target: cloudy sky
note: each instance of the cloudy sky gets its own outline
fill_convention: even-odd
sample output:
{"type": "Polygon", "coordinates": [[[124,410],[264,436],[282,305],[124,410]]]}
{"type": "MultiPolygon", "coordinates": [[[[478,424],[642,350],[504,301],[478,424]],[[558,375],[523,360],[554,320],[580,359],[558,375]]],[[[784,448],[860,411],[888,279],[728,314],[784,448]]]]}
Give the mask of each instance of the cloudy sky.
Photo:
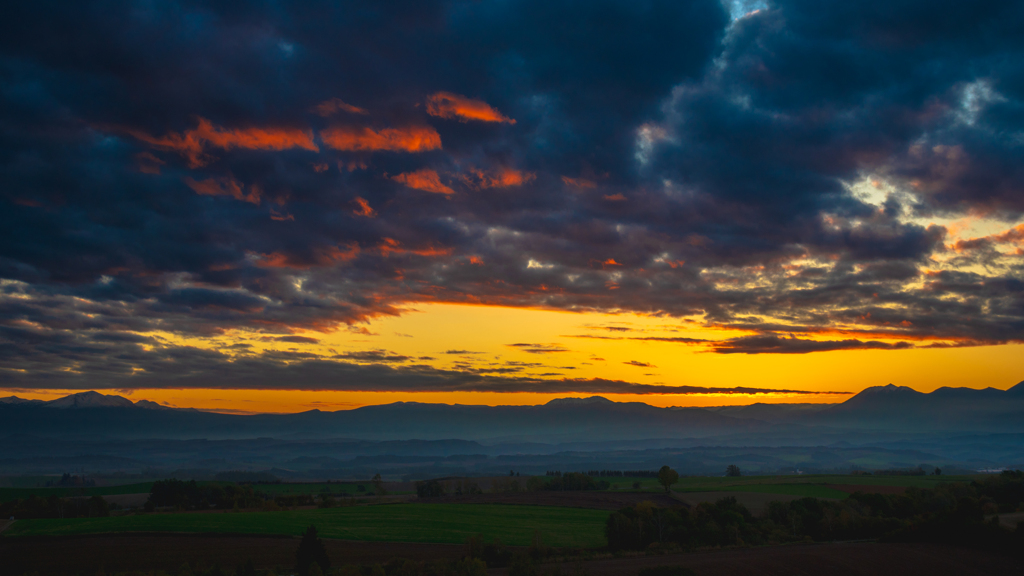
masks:
{"type": "Polygon", "coordinates": [[[533,403],[559,396],[598,394],[665,405],[774,401],[839,401],[867,386],[894,382],[927,391],[943,385],[1007,388],[1024,378],[1024,6],[1014,1],[558,1],[403,2],[7,2],[0,15],[0,387],[22,396],[51,397],[69,390],[112,390],[171,403],[224,409],[284,411],[407,400],[476,403],[533,403]]]}

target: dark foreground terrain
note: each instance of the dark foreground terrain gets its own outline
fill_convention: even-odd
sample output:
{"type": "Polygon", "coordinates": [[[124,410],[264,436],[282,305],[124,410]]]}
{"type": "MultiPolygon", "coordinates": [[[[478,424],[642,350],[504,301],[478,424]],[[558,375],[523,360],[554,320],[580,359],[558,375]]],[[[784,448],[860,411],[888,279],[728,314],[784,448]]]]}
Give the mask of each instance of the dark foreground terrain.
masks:
{"type": "MultiPolygon", "coordinates": [[[[926,544],[837,543],[727,549],[690,553],[587,561],[581,564],[589,576],[636,575],[641,568],[666,565],[683,566],[692,570],[699,576],[734,575],[857,575],[932,576],[949,574],[968,575],[1006,575],[1019,573],[1020,567],[1009,557],[975,550],[926,544]]],[[[40,538],[0,539],[0,576],[34,573],[54,576],[152,570],[157,567],[174,572],[185,563],[195,566],[232,566],[251,558],[257,568],[288,567],[293,566],[297,539],[265,537],[161,535],[115,535],[66,538],[40,538]]],[[[465,555],[466,547],[458,545],[359,542],[324,540],[334,565],[384,563],[396,557],[418,560],[453,559],[465,555]]],[[[562,565],[562,574],[573,574],[576,564],[562,565]]],[[[491,575],[506,576],[508,569],[491,569],[491,575]]],[[[551,571],[555,565],[541,566],[541,574],[551,571]]]]}
{"type": "MultiPolygon", "coordinates": [[[[581,563],[588,576],[636,576],[640,569],[659,566],[682,566],[691,570],[698,576],[878,576],[999,575],[1020,574],[1021,566],[1007,557],[975,550],[923,544],[838,543],[834,544],[808,544],[738,549],[728,549],[682,554],[601,560],[581,563]]],[[[507,568],[488,571],[495,576],[506,576],[507,568]]],[[[569,564],[562,568],[562,574],[571,574],[576,566],[569,564]]]]}
{"type": "MultiPolygon", "coordinates": [[[[260,569],[279,567],[292,568],[299,539],[291,537],[261,537],[221,535],[121,534],[62,538],[52,537],[0,538],[0,576],[16,576],[27,573],[56,576],[136,571],[165,570],[173,574],[186,563],[194,567],[219,565],[229,569],[249,559],[260,569]]],[[[337,564],[367,564],[384,563],[395,557],[417,560],[456,559],[465,555],[466,547],[461,545],[324,540],[329,556],[337,564]]]]}

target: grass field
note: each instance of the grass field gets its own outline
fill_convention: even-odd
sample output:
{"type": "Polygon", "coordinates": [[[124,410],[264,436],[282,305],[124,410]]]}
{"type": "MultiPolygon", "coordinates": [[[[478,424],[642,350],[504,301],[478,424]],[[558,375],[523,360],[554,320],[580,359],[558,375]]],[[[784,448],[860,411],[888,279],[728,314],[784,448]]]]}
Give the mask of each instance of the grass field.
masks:
{"type": "Polygon", "coordinates": [[[316,495],[327,493],[337,496],[347,496],[372,495],[373,486],[370,482],[354,483],[284,483],[262,484],[252,484],[253,490],[272,496],[309,494],[316,495]],[[361,484],[365,487],[363,492],[357,491],[357,484],[361,484]]]}
{"type": "MultiPolygon", "coordinates": [[[[870,491],[870,486],[890,486],[932,488],[940,484],[952,482],[969,482],[974,478],[970,476],[886,476],[864,475],[787,475],[783,476],[698,477],[683,477],[672,487],[675,492],[700,492],[741,491],[824,498],[842,499],[848,497],[848,493],[828,487],[828,485],[863,485],[866,491],[870,491]]],[[[636,491],[632,487],[634,482],[641,482],[640,492],[658,492],[664,490],[655,478],[633,478],[617,477],[607,479],[615,490],[636,491]]]]}
{"type": "Polygon", "coordinates": [[[112,486],[88,487],[77,488],[73,487],[0,488],[0,502],[25,498],[34,495],[44,498],[55,496],[64,498],[84,496],[88,497],[96,495],[104,496],[109,495],[147,493],[151,492],[152,482],[141,483],[112,486]]]}
{"type": "Polygon", "coordinates": [[[476,504],[395,504],[277,512],[155,514],[97,518],[18,520],[4,533],[4,537],[33,536],[56,536],[126,532],[166,532],[300,535],[309,525],[316,525],[322,537],[352,540],[462,544],[472,535],[481,534],[488,542],[497,537],[506,545],[530,545],[535,530],[539,530],[546,545],[560,547],[597,547],[605,544],[603,530],[608,511],[570,508],[476,504]]]}
{"type": "Polygon", "coordinates": [[[847,475],[789,475],[785,476],[699,477],[683,477],[672,488],[678,492],[731,491],[749,491],[819,497],[840,497],[837,490],[829,489],[826,485],[863,485],[868,492],[871,486],[890,486],[932,488],[940,484],[954,482],[970,482],[973,478],[969,476],[877,476],[847,475]]]}
{"type": "Polygon", "coordinates": [[[730,486],[721,487],[720,490],[726,492],[749,492],[807,497],[837,499],[844,499],[848,497],[848,493],[821,485],[809,484],[754,484],[752,485],[730,486]]]}

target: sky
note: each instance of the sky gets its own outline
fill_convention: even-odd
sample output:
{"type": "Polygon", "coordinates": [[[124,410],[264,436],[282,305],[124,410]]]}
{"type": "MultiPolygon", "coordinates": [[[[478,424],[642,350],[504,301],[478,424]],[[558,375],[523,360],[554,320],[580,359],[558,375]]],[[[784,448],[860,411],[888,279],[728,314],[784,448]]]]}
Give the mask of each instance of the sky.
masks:
{"type": "Polygon", "coordinates": [[[1024,378],[1024,5],[1015,1],[556,1],[422,1],[410,2],[203,2],[7,3],[0,12],[0,391],[45,400],[85,389],[225,412],[289,412],[405,401],[475,404],[538,404],[559,397],[596,395],[663,406],[700,406],[768,402],[840,402],[866,387],[894,383],[927,392],[943,386],[1008,388],[1024,378]]]}

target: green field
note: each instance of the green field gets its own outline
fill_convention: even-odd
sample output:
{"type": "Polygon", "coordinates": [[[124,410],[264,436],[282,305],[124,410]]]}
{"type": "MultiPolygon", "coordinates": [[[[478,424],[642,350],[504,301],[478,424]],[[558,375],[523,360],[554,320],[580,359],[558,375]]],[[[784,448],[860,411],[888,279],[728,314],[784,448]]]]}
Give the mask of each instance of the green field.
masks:
{"type": "Polygon", "coordinates": [[[33,536],[56,536],[122,532],[172,532],[300,535],[311,524],[316,525],[322,537],[351,540],[441,543],[461,544],[476,533],[489,541],[499,537],[504,544],[524,546],[531,543],[535,530],[539,530],[546,545],[558,547],[599,547],[605,544],[603,531],[608,511],[571,508],[477,504],[417,504],[416,503],[275,512],[154,514],[96,518],[18,520],[4,533],[4,537],[33,536]]]}
{"type": "Polygon", "coordinates": [[[789,475],[785,476],[699,477],[683,477],[672,487],[675,492],[743,491],[824,498],[847,498],[847,493],[828,487],[828,485],[863,485],[866,493],[873,486],[891,486],[932,488],[940,484],[954,482],[970,482],[973,478],[969,476],[880,476],[848,475],[789,475]]]}
{"type": "MultiPolygon", "coordinates": [[[[303,483],[295,482],[287,482],[267,484],[251,484],[254,490],[272,497],[306,494],[315,495],[330,494],[336,497],[349,497],[370,496],[374,495],[374,486],[369,480],[362,482],[303,483]],[[362,485],[366,490],[358,491],[358,485],[362,485]]],[[[389,494],[408,494],[412,491],[389,491],[389,494]]]]}
{"type": "Polygon", "coordinates": [[[57,496],[62,498],[99,495],[101,496],[126,494],[149,493],[154,482],[141,483],[112,486],[86,487],[48,487],[26,488],[0,488],[0,502],[4,502],[19,499],[27,498],[32,495],[47,498],[51,496],[57,496]]]}
{"type": "Polygon", "coordinates": [[[252,484],[253,490],[272,496],[287,496],[305,494],[317,495],[322,494],[331,494],[335,496],[349,496],[372,495],[373,486],[371,482],[353,483],[283,483],[261,484],[252,484]],[[366,489],[362,492],[357,491],[357,484],[362,484],[366,489]]]}
{"type": "Polygon", "coordinates": [[[721,491],[730,492],[750,492],[820,498],[837,499],[844,499],[848,497],[848,493],[821,485],[809,484],[750,484],[752,485],[727,486],[720,488],[721,491]]]}

